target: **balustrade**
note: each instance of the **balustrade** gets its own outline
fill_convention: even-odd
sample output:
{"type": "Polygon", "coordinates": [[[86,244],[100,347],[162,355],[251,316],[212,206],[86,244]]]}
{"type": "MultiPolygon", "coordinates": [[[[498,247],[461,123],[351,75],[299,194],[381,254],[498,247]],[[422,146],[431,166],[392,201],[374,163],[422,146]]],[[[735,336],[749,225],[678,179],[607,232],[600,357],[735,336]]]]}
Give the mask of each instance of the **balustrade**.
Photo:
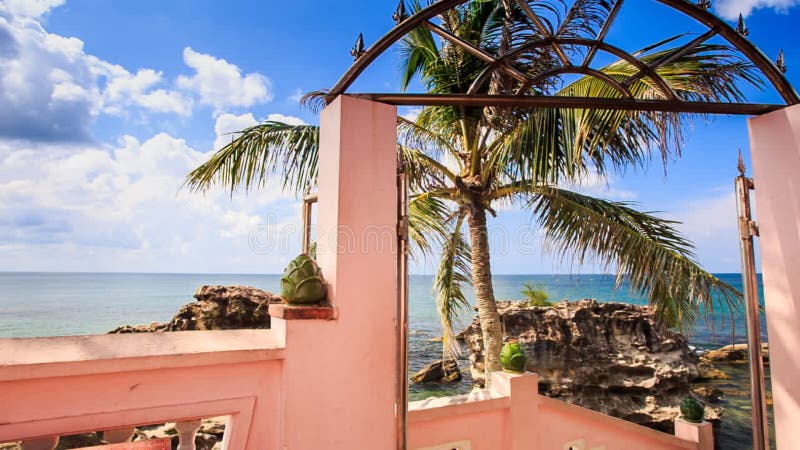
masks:
{"type": "MultiPolygon", "coordinates": [[[[196,450],[195,439],[197,433],[201,426],[201,419],[195,420],[176,422],[175,427],[178,433],[178,443],[177,450],[196,450]]],[[[102,440],[109,444],[117,444],[130,442],[135,434],[135,427],[123,427],[104,431],[102,440]]],[[[20,446],[22,450],[53,450],[58,446],[60,438],[57,436],[22,441],[20,446]]],[[[136,444],[142,446],[146,445],[147,440],[133,442],[130,449],[136,448],[136,444]]]]}

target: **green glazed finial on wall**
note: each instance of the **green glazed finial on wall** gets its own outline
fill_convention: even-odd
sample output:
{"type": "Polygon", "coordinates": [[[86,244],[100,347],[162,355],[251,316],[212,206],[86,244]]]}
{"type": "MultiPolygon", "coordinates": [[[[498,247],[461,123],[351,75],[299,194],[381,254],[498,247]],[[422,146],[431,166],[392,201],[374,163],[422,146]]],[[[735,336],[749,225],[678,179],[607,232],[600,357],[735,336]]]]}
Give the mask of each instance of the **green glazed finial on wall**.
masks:
{"type": "Polygon", "coordinates": [[[320,269],[315,260],[306,254],[301,254],[290,262],[286,268],[281,279],[281,295],[285,302],[291,305],[318,305],[325,302],[327,297],[327,288],[320,269]]]}
{"type": "Polygon", "coordinates": [[[699,401],[692,397],[685,397],[681,403],[680,410],[682,417],[685,421],[693,423],[701,423],[704,418],[704,406],[699,401]]]}
{"type": "Polygon", "coordinates": [[[512,373],[524,373],[526,366],[526,357],[522,346],[516,341],[508,341],[503,347],[500,354],[500,359],[501,365],[504,371],[512,373]]]}

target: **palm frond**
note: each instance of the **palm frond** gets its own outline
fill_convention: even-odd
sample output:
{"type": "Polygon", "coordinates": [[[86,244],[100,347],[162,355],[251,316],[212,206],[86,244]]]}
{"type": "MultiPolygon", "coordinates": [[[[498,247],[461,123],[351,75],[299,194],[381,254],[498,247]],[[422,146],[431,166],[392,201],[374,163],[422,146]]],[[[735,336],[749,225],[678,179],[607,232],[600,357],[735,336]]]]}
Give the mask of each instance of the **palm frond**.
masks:
{"type": "Polygon", "coordinates": [[[470,248],[463,235],[462,230],[465,214],[461,213],[457,216],[450,231],[450,238],[444,243],[439,266],[434,278],[434,288],[437,307],[442,328],[443,350],[443,359],[450,359],[460,355],[460,349],[454,335],[453,326],[457,319],[459,312],[468,310],[469,305],[462,288],[471,284],[470,259],[470,248]]]}
{"type": "Polygon", "coordinates": [[[692,245],[674,228],[675,222],[634,210],[629,203],[607,201],[556,188],[538,188],[530,205],[545,233],[547,239],[562,255],[580,264],[589,259],[594,259],[608,270],[616,270],[620,280],[627,280],[633,292],[648,298],[658,320],[668,326],[688,330],[701,313],[713,313],[718,308],[732,312],[740,306],[742,294],[704,270],[695,262],[692,245]]]}
{"type": "Polygon", "coordinates": [[[442,199],[423,193],[412,197],[409,202],[409,240],[423,257],[429,257],[449,239],[450,231],[447,225],[453,214],[447,203],[442,199]]]}
{"type": "Polygon", "coordinates": [[[316,184],[318,169],[319,127],[310,125],[293,125],[272,121],[268,121],[244,130],[233,138],[232,142],[218,151],[207,161],[189,173],[185,182],[193,191],[206,191],[216,184],[232,192],[241,186],[246,190],[263,187],[271,176],[280,178],[285,189],[301,195],[310,187],[316,184]]]}
{"type": "MultiPolygon", "coordinates": [[[[537,109],[532,111],[504,136],[506,143],[493,148],[500,155],[490,155],[488,159],[512,172],[512,177],[520,176],[555,183],[562,179],[578,179],[589,171],[605,174],[612,170],[620,171],[632,167],[645,167],[656,154],[665,164],[671,155],[679,156],[683,140],[682,131],[692,117],[677,113],[599,110],[593,109],[537,109]]],[[[743,100],[741,85],[762,86],[751,64],[742,60],[725,45],[708,44],[698,46],[657,69],[658,74],[682,100],[708,102],[737,102],[743,100]]],[[[550,94],[582,97],[621,98],[622,94],[604,81],[590,76],[585,76],[550,94]]],[[[639,99],[665,99],[664,94],[656,83],[648,77],[642,77],[629,86],[632,95],[639,99]]],[[[617,61],[600,70],[620,82],[637,73],[638,68],[626,61],[617,61]]],[[[652,52],[640,57],[644,63],[648,64],[675,53],[681,46],[652,52]]]]}

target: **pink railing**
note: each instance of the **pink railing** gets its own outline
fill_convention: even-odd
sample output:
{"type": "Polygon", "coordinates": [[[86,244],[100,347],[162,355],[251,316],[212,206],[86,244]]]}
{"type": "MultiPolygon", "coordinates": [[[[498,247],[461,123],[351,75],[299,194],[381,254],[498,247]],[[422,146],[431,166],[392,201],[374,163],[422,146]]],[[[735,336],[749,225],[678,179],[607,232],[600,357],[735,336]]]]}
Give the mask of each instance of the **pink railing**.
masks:
{"type": "Polygon", "coordinates": [[[278,448],[281,383],[281,360],[284,354],[283,334],[261,330],[241,330],[29,339],[0,339],[0,399],[0,442],[36,440],[44,445],[55,436],[114,429],[128,429],[137,425],[171,422],[179,422],[178,429],[194,435],[196,419],[219,416],[230,416],[225,432],[225,446],[232,449],[256,448],[265,450],[278,448]]]}
{"type": "Polygon", "coordinates": [[[524,449],[593,450],[713,450],[713,440],[710,423],[692,424],[681,421],[676,422],[676,437],[546,397],[538,395],[538,378],[534,373],[519,376],[495,372],[491,390],[476,391],[463,396],[427,400],[411,403],[409,409],[409,430],[410,448],[432,450],[524,449]]]}
{"type": "MultiPolygon", "coordinates": [[[[24,440],[26,449],[52,449],[58,436],[112,429],[125,440],[137,425],[177,422],[183,449],[190,450],[201,417],[229,416],[222,448],[268,450],[281,448],[281,443],[291,439],[282,425],[287,422],[284,390],[292,391],[292,379],[284,372],[286,321],[274,319],[276,330],[217,331],[0,340],[0,393],[0,442],[24,440]]],[[[564,449],[583,450],[602,449],[704,450],[713,448],[709,425],[676,424],[679,438],[538,395],[537,375],[517,376],[495,372],[491,389],[476,391],[464,396],[430,399],[409,404],[409,449],[511,450],[532,449],[564,449]]],[[[297,347],[296,364],[308,366],[306,372],[323,369],[304,359],[304,349],[297,347]]],[[[314,335],[313,324],[297,324],[299,330],[314,335]]],[[[368,440],[360,448],[371,449],[368,440]]],[[[303,432],[315,433],[313,426],[303,432]]]]}

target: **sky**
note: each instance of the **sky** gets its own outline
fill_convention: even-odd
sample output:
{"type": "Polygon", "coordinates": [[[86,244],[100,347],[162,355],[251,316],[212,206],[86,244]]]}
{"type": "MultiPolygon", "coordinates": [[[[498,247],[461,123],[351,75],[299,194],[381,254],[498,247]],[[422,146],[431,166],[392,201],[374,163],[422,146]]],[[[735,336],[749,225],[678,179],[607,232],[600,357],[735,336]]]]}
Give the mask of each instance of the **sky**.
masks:
{"type": "MultiPolygon", "coordinates": [[[[230,133],[265,120],[317,124],[317,115],[298,106],[302,93],[332,86],[352,62],[349,51],[360,31],[369,45],[391,28],[395,1],[309,0],[274,2],[236,0],[214,1],[0,0],[0,271],[54,271],[208,273],[278,273],[299,250],[300,203],[273,184],[250,194],[214,190],[202,196],[181,188],[184,176],[230,139],[230,133]]],[[[745,117],[719,117],[710,121],[696,120],[687,131],[682,155],[664,166],[655,160],[647,169],[615,174],[607,180],[588,178],[581,190],[613,200],[637,202],[639,208],[683,223],[678,228],[696,244],[698,259],[711,272],[739,272],[733,184],[738,149],[749,150],[745,117]]],[[[715,0],[714,12],[732,22],[742,12],[751,31],[750,39],[772,58],[784,48],[791,82],[800,84],[800,37],[795,31],[800,15],[796,0],[715,0]]],[[[593,266],[575,267],[553,259],[540,243],[522,248],[503,238],[531,225],[533,217],[525,210],[507,209],[489,224],[496,237],[492,252],[494,273],[532,273],[595,272],[593,266]]],[[[653,1],[628,2],[609,41],[630,50],[690,29],[692,25],[653,1]]],[[[363,75],[354,89],[368,92],[398,91],[397,51],[390,50],[363,75]]],[[[748,92],[752,101],[777,101],[769,87],[763,92],[748,92]]],[[[431,272],[431,263],[415,262],[414,272],[431,272]]]]}

